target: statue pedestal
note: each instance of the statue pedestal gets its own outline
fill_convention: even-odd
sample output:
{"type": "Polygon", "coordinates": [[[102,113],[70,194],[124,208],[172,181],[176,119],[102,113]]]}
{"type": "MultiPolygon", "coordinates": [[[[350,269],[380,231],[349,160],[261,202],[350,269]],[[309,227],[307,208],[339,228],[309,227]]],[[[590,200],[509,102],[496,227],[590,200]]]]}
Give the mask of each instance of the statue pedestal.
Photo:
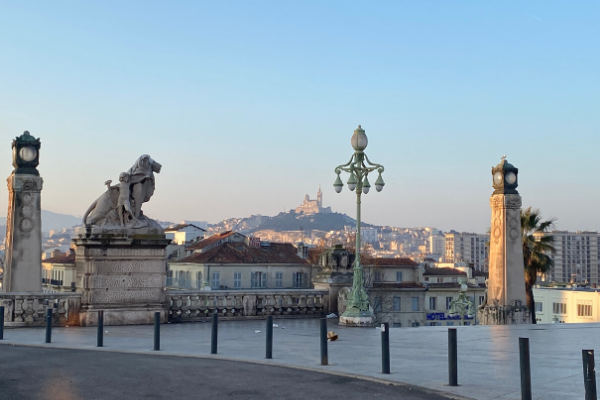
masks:
{"type": "Polygon", "coordinates": [[[164,234],[152,235],[103,233],[95,228],[94,232],[80,233],[73,241],[76,246],[76,272],[77,290],[82,292],[82,304],[80,316],[80,326],[97,326],[97,311],[104,310],[104,325],[154,324],[154,312],[161,312],[161,320],[166,322],[165,299],[164,291],[166,276],[166,246],[172,241],[165,238],[164,234]]]}
{"type": "Polygon", "coordinates": [[[339,321],[339,325],[348,326],[365,327],[369,327],[373,326],[374,317],[372,311],[363,311],[359,312],[345,311],[340,317],[339,321]]]}
{"type": "Polygon", "coordinates": [[[315,289],[324,290],[328,290],[329,294],[327,308],[331,312],[335,313],[339,316],[346,309],[340,310],[338,303],[338,298],[340,290],[345,287],[352,286],[353,274],[347,272],[327,271],[323,271],[318,273],[312,278],[312,282],[315,289]]]}
{"type": "Polygon", "coordinates": [[[481,325],[506,325],[527,324],[531,324],[531,315],[528,308],[522,305],[520,301],[514,301],[512,305],[506,305],[504,306],[487,304],[483,309],[478,310],[478,318],[481,325]]]}

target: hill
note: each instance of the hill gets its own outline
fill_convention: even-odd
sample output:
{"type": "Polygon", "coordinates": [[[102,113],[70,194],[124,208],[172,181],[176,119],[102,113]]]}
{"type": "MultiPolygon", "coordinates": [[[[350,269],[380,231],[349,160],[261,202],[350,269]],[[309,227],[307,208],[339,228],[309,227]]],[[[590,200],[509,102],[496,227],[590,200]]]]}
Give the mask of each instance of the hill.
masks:
{"type": "MultiPolygon", "coordinates": [[[[60,230],[64,228],[71,228],[75,226],[81,225],[81,218],[70,215],[51,212],[46,210],[42,210],[42,232],[48,232],[51,230],[60,230]]],[[[6,217],[0,217],[0,225],[6,225],[6,217]]]]}

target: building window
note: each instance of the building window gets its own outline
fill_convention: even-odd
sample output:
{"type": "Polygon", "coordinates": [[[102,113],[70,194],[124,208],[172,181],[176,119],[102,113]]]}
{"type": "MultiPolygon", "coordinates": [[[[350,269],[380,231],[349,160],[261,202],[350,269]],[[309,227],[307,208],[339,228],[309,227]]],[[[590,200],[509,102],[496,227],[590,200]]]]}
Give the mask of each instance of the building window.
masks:
{"type": "Polygon", "coordinates": [[[262,272],[253,272],[252,275],[251,284],[252,288],[266,288],[266,282],[267,278],[266,273],[262,272]]]}
{"type": "Polygon", "coordinates": [[[454,322],[447,322],[447,326],[454,326],[454,322]]]}
{"type": "Polygon", "coordinates": [[[276,281],[276,287],[278,288],[282,288],[283,286],[283,272],[277,272],[275,273],[276,281]]]}
{"type": "Polygon", "coordinates": [[[393,297],[393,310],[396,311],[400,311],[401,307],[401,298],[399,297],[393,297]]]}
{"type": "Polygon", "coordinates": [[[438,326],[438,323],[436,322],[430,322],[429,321],[428,326],[438,326]]]}
{"type": "Polygon", "coordinates": [[[539,302],[535,302],[535,312],[541,312],[539,313],[543,312],[543,303],[539,302]]]}
{"type": "Polygon", "coordinates": [[[414,322],[410,325],[413,327],[419,327],[420,325],[420,323],[418,322],[414,322]]]}
{"type": "Polygon", "coordinates": [[[302,278],[302,272],[295,272],[297,273],[293,273],[293,287],[296,288],[301,288],[303,287],[302,278]]]}
{"type": "Polygon", "coordinates": [[[196,288],[201,288],[202,284],[202,273],[201,271],[196,273],[196,288]]]}
{"type": "Polygon", "coordinates": [[[553,313],[556,314],[566,314],[566,303],[553,303],[553,313]]]}
{"type": "Polygon", "coordinates": [[[398,282],[402,282],[403,280],[403,272],[396,272],[396,281],[398,282]]]}
{"type": "Polygon", "coordinates": [[[383,273],[379,271],[375,271],[377,272],[374,272],[374,282],[382,282],[383,280],[383,273]]]}
{"type": "Polygon", "coordinates": [[[219,289],[220,287],[220,272],[214,272],[212,273],[211,288],[214,289],[219,289]]]}
{"type": "Polygon", "coordinates": [[[446,297],[446,310],[449,310],[450,308],[450,304],[453,299],[453,297],[446,297]]]}
{"type": "Polygon", "coordinates": [[[234,272],[234,288],[237,289],[241,289],[242,287],[242,273],[240,272],[234,272]]]}
{"type": "Polygon", "coordinates": [[[411,301],[412,311],[419,311],[419,298],[417,297],[412,297],[411,301]]]}
{"type": "Polygon", "coordinates": [[[430,297],[429,300],[429,309],[433,311],[434,310],[436,310],[436,297],[430,297]]]}
{"type": "Polygon", "coordinates": [[[382,301],[381,297],[375,297],[374,299],[374,303],[373,307],[375,312],[381,312],[382,310],[382,301]]]}
{"type": "Polygon", "coordinates": [[[578,300],[577,303],[577,315],[578,317],[582,317],[591,318],[592,316],[592,301],[588,300],[578,300]]]}
{"type": "Polygon", "coordinates": [[[394,323],[393,322],[392,327],[396,328],[400,328],[401,327],[401,323],[394,323]]]}

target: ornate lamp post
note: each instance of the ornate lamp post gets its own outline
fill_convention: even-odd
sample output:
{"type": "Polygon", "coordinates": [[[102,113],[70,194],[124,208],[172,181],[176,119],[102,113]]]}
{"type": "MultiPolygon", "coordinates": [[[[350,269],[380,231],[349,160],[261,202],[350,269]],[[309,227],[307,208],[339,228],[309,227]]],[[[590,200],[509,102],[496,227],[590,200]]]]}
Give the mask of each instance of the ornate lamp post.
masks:
{"type": "Polygon", "coordinates": [[[375,184],[376,190],[380,192],[385,184],[381,175],[385,168],[379,164],[371,163],[364,151],[369,141],[364,131],[359,124],[351,139],[351,144],[355,151],[348,163],[340,165],[335,168],[337,179],[333,185],[337,193],[341,192],[343,185],[339,175],[343,171],[351,173],[347,183],[350,190],[357,193],[356,239],[356,254],[353,271],[353,285],[352,290],[348,297],[348,302],[346,310],[340,317],[340,325],[369,326],[373,323],[373,314],[369,307],[368,296],[363,284],[363,269],[360,256],[361,240],[361,195],[368,193],[371,186],[368,180],[368,174],[376,170],[379,174],[375,184]]]}
{"type": "Polygon", "coordinates": [[[460,290],[459,294],[458,299],[451,301],[450,304],[449,316],[453,316],[460,315],[461,319],[461,326],[465,325],[464,324],[464,319],[465,315],[472,318],[476,311],[474,303],[466,296],[466,294],[468,287],[465,281],[461,281],[460,290]]]}

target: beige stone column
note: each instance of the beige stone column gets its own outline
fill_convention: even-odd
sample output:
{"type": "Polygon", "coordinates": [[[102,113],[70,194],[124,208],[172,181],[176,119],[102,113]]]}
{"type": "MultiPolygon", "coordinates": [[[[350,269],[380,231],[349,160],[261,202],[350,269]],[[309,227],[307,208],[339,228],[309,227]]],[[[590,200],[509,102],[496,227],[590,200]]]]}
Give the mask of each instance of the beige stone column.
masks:
{"type": "Polygon", "coordinates": [[[9,195],[9,202],[7,220],[5,265],[2,292],[42,292],[42,276],[41,255],[42,251],[41,234],[41,192],[43,184],[43,179],[35,175],[14,173],[7,179],[9,195]]]}
{"type": "Polygon", "coordinates": [[[490,202],[492,213],[489,260],[488,305],[511,305],[516,300],[526,305],[525,291],[524,270],[521,231],[520,211],[522,203],[521,198],[518,194],[496,194],[491,197],[490,202]]]}

